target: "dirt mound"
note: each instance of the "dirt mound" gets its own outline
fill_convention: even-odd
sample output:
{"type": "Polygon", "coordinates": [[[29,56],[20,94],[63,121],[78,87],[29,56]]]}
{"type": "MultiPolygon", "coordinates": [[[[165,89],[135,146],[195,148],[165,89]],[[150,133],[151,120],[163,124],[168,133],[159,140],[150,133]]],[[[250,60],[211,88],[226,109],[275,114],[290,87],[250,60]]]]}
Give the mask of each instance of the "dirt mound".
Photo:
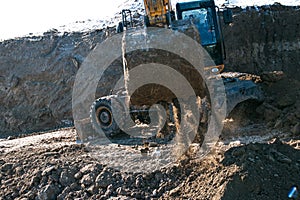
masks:
{"type": "Polygon", "coordinates": [[[300,11],[298,8],[276,5],[271,6],[266,6],[244,10],[238,10],[235,12],[234,21],[231,25],[224,27],[224,35],[227,52],[227,69],[235,71],[253,73],[259,75],[265,72],[282,71],[290,78],[299,80],[299,67],[297,67],[300,61],[299,59],[300,49],[299,42],[300,34],[297,30],[299,29],[300,11]]]}
{"type": "Polygon", "coordinates": [[[280,142],[279,140],[275,140],[273,143],[268,145],[264,144],[252,144],[245,146],[233,148],[226,152],[223,162],[224,166],[236,165],[240,168],[239,172],[232,177],[232,179],[227,186],[222,199],[236,199],[240,198],[247,199],[286,199],[288,192],[292,185],[299,182],[299,178],[298,178],[300,171],[299,165],[300,151],[295,149],[291,146],[280,142]]]}
{"type": "Polygon", "coordinates": [[[220,143],[211,154],[203,159],[184,157],[176,165],[149,173],[131,173],[121,172],[109,167],[89,155],[89,148],[79,144],[75,144],[75,132],[71,130],[65,130],[45,135],[44,140],[38,141],[40,136],[0,142],[0,180],[1,184],[0,199],[73,199],[77,198],[88,199],[105,199],[117,197],[123,199],[173,199],[177,198],[206,199],[285,199],[291,186],[299,184],[300,168],[300,157],[299,140],[287,140],[289,143],[283,143],[278,140],[272,141],[270,145],[266,143],[245,145],[220,143]],[[23,145],[12,150],[9,145],[19,142],[23,145]]]}
{"type": "MultiPolygon", "coordinates": [[[[247,120],[247,115],[254,116],[250,121],[257,123],[259,121],[274,129],[282,129],[288,132],[299,133],[298,127],[300,122],[299,113],[300,82],[299,81],[299,61],[300,47],[298,41],[300,37],[299,32],[295,31],[299,28],[298,18],[300,17],[298,8],[285,6],[278,4],[270,6],[254,7],[248,7],[244,10],[239,8],[234,9],[234,22],[230,25],[224,27],[224,34],[227,54],[227,58],[226,62],[227,66],[226,70],[252,73],[260,76],[261,80],[259,84],[263,89],[266,99],[264,103],[258,107],[250,106],[248,110],[243,108],[241,112],[234,114],[233,119],[238,121],[241,115],[247,120]]],[[[232,125],[237,127],[240,125],[232,125]]]]}
{"type": "Polygon", "coordinates": [[[105,37],[105,31],[85,33],[67,33],[61,37],[55,32],[45,34],[44,36],[5,41],[0,44],[0,63],[1,67],[0,72],[0,100],[5,103],[0,106],[1,117],[0,115],[1,136],[5,136],[17,133],[23,133],[53,128],[72,124],[72,112],[71,107],[72,89],[76,73],[84,59],[93,47],[99,42],[103,41],[105,37]]]}
{"type": "MultiPolygon", "coordinates": [[[[266,127],[273,129],[281,130],[285,132],[293,133],[294,135],[298,135],[300,133],[298,128],[300,120],[299,115],[300,101],[299,103],[300,91],[300,83],[299,81],[287,78],[271,83],[266,81],[260,84],[262,87],[266,98],[264,102],[262,103],[250,101],[248,102],[244,102],[236,107],[230,114],[226,123],[223,131],[224,133],[234,135],[234,131],[244,126],[251,125],[255,125],[262,124],[266,127]]],[[[264,134],[262,131],[262,135],[264,134]]]]}
{"type": "Polygon", "coordinates": [[[300,172],[299,164],[300,152],[289,145],[281,143],[277,140],[271,144],[250,144],[243,146],[235,147],[230,149],[223,154],[219,152],[214,154],[210,159],[205,159],[200,162],[192,162],[193,171],[176,190],[178,195],[184,198],[201,199],[286,199],[288,192],[292,185],[300,181],[298,177],[294,177],[294,175],[298,176],[300,172]]]}

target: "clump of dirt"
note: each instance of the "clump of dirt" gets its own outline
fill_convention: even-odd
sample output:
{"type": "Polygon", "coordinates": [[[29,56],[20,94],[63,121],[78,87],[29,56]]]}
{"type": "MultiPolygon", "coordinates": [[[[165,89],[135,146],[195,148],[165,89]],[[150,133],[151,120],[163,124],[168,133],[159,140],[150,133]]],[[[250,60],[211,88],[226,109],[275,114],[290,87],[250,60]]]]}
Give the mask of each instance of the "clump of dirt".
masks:
{"type": "Polygon", "coordinates": [[[286,131],[291,131],[296,124],[300,122],[299,114],[300,104],[299,98],[300,96],[300,81],[291,78],[285,77],[280,80],[271,82],[268,81],[264,83],[263,87],[266,94],[268,95],[264,103],[261,107],[257,108],[257,111],[264,116],[265,121],[267,122],[269,127],[280,129],[284,129],[286,131]]]}

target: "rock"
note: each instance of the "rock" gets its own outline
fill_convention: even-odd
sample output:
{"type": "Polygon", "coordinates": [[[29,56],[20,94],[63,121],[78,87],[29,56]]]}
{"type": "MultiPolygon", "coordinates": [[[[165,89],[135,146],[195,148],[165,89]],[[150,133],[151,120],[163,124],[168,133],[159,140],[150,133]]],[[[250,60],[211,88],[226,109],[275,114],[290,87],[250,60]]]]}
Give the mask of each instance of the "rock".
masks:
{"type": "MultiPolygon", "coordinates": [[[[115,198],[109,198],[112,200],[136,200],[136,198],[129,197],[121,195],[117,195],[119,196],[115,198]]],[[[148,198],[143,198],[146,199],[150,199],[148,198]]]]}
{"type": "Polygon", "coordinates": [[[128,193],[126,190],[121,187],[119,187],[116,189],[116,193],[119,195],[117,196],[122,195],[127,195],[128,193]]]}
{"type": "Polygon", "coordinates": [[[275,162],[275,160],[273,156],[269,154],[270,155],[266,155],[266,158],[271,161],[274,162],[275,162]]]}
{"type": "Polygon", "coordinates": [[[95,185],[91,185],[87,190],[87,192],[91,195],[95,194],[96,192],[97,194],[97,187],[95,185]]]}
{"type": "Polygon", "coordinates": [[[12,140],[16,138],[12,136],[10,136],[6,138],[8,139],[6,140],[12,140]]]}
{"type": "Polygon", "coordinates": [[[70,189],[74,191],[81,189],[80,188],[79,184],[76,182],[74,183],[73,183],[70,185],[70,189]]]}
{"type": "Polygon", "coordinates": [[[265,119],[267,122],[272,121],[275,119],[276,119],[280,116],[281,112],[280,110],[273,106],[269,104],[265,103],[263,103],[263,104],[259,106],[256,110],[257,113],[263,115],[265,119]]]}
{"type": "Polygon", "coordinates": [[[258,145],[254,143],[250,143],[247,147],[247,149],[251,150],[252,151],[259,151],[260,149],[258,145]]]}
{"type": "Polygon", "coordinates": [[[236,148],[232,151],[231,155],[232,153],[232,156],[239,157],[245,154],[245,148],[236,148]]]}
{"type": "Polygon", "coordinates": [[[37,173],[31,178],[30,184],[31,186],[35,186],[39,184],[41,179],[41,172],[37,173]]]}
{"type": "Polygon", "coordinates": [[[300,122],[299,122],[292,128],[291,132],[295,135],[300,135],[300,122]]]}
{"type": "Polygon", "coordinates": [[[283,163],[289,163],[287,164],[292,163],[292,160],[290,158],[286,157],[280,157],[282,158],[278,158],[278,162],[279,161],[283,163]]]}
{"type": "Polygon", "coordinates": [[[101,195],[100,197],[100,200],[105,200],[109,198],[109,196],[108,196],[104,194],[105,195],[101,195]]]}
{"type": "Polygon", "coordinates": [[[152,193],[152,196],[155,197],[157,196],[157,189],[154,189],[152,193]]]}
{"type": "Polygon", "coordinates": [[[277,100],[277,104],[279,108],[284,108],[292,105],[295,104],[296,100],[295,98],[290,96],[291,95],[283,95],[282,97],[277,100]]]}
{"type": "Polygon", "coordinates": [[[272,152],[276,160],[283,163],[292,163],[292,160],[287,156],[283,154],[282,153],[275,150],[272,150],[272,152]]]}
{"type": "Polygon", "coordinates": [[[18,86],[19,82],[20,82],[20,78],[14,75],[11,77],[10,84],[10,88],[12,89],[18,86]]]}
{"type": "Polygon", "coordinates": [[[164,181],[164,174],[160,171],[159,171],[155,173],[155,178],[156,182],[159,182],[157,183],[162,182],[164,181]]]}
{"type": "MultiPolygon", "coordinates": [[[[282,145],[283,144],[281,140],[280,140],[277,136],[273,142],[273,144],[280,145],[282,145]]],[[[272,152],[274,152],[273,149],[272,152]]]]}
{"type": "Polygon", "coordinates": [[[158,143],[154,142],[150,142],[149,145],[149,147],[158,147],[159,146],[158,143]]]}
{"type": "Polygon", "coordinates": [[[18,175],[22,175],[24,172],[23,167],[19,166],[15,168],[15,173],[18,175]]]}
{"type": "Polygon", "coordinates": [[[261,75],[262,82],[263,81],[272,82],[276,82],[284,78],[284,74],[283,71],[275,71],[271,72],[263,72],[261,75]]]}
{"type": "Polygon", "coordinates": [[[168,181],[163,184],[158,188],[157,192],[159,196],[163,194],[167,191],[169,190],[172,180],[170,180],[168,181]]]}
{"type": "Polygon", "coordinates": [[[29,199],[38,199],[39,200],[39,198],[34,198],[38,196],[37,195],[36,193],[32,191],[28,191],[24,196],[25,196],[29,199]]]}
{"type": "Polygon", "coordinates": [[[60,174],[60,170],[59,169],[57,170],[53,170],[52,172],[48,177],[49,181],[55,183],[59,182],[60,174]]]}
{"type": "Polygon", "coordinates": [[[81,169],[80,168],[80,172],[83,174],[86,174],[92,172],[96,173],[104,168],[103,167],[103,166],[99,164],[97,164],[91,163],[93,164],[89,164],[84,167],[81,169]]]}
{"type": "Polygon", "coordinates": [[[275,124],[274,127],[275,129],[279,129],[283,127],[283,120],[282,119],[278,119],[275,124]]]}
{"type": "Polygon", "coordinates": [[[169,190],[169,195],[173,197],[178,196],[180,192],[180,187],[177,187],[175,188],[170,191],[169,190]]]}
{"type": "Polygon", "coordinates": [[[142,199],[144,197],[140,192],[134,191],[135,192],[131,192],[130,196],[136,199],[142,199]]]}
{"type": "Polygon", "coordinates": [[[86,186],[90,186],[94,181],[94,174],[90,173],[91,174],[87,174],[83,176],[80,182],[80,183],[85,185],[86,186]]]}
{"type": "Polygon", "coordinates": [[[138,176],[135,181],[135,186],[138,188],[143,187],[144,183],[143,177],[142,176],[138,176]]]}
{"type": "Polygon", "coordinates": [[[95,181],[96,182],[96,186],[103,188],[107,188],[110,184],[114,182],[114,179],[112,175],[112,171],[111,173],[106,167],[97,177],[95,181]]]}
{"type": "Polygon", "coordinates": [[[13,170],[13,168],[12,170],[13,166],[13,163],[7,163],[3,164],[0,168],[0,171],[8,173],[6,172],[9,172],[13,170]]]}
{"type": "Polygon", "coordinates": [[[45,152],[43,155],[46,157],[55,157],[59,156],[59,153],[57,152],[45,152]]]}
{"type": "Polygon", "coordinates": [[[106,193],[105,191],[105,196],[111,196],[111,194],[112,194],[114,189],[112,184],[110,184],[107,188],[106,193]]]}
{"type": "Polygon", "coordinates": [[[37,199],[42,200],[54,200],[58,197],[57,196],[60,192],[60,191],[59,187],[52,184],[53,185],[48,185],[44,187],[38,192],[37,199]]]}
{"type": "Polygon", "coordinates": [[[279,111],[281,110],[279,110],[274,107],[269,107],[270,109],[265,110],[264,116],[267,121],[271,121],[278,118],[279,117],[281,112],[279,111]]]}
{"type": "Polygon", "coordinates": [[[300,119],[298,119],[296,114],[295,113],[291,113],[287,115],[287,119],[292,123],[290,124],[296,124],[296,123],[300,122],[300,119]]]}
{"type": "Polygon", "coordinates": [[[75,174],[74,177],[76,179],[82,179],[80,178],[84,175],[80,172],[79,172],[75,174]]]}
{"type": "Polygon", "coordinates": [[[64,200],[69,193],[71,192],[71,188],[69,187],[67,187],[61,192],[62,193],[57,196],[57,200],[64,200]]]}
{"type": "Polygon", "coordinates": [[[75,182],[74,174],[69,170],[65,169],[65,171],[64,169],[60,175],[59,181],[62,186],[65,187],[70,185],[74,182],[75,182]]]}
{"type": "Polygon", "coordinates": [[[42,176],[46,176],[50,175],[53,170],[56,170],[56,166],[52,166],[47,168],[42,172],[42,176]]]}
{"type": "Polygon", "coordinates": [[[92,169],[93,171],[95,164],[89,164],[80,169],[80,171],[83,175],[84,174],[91,172],[92,169]]]}

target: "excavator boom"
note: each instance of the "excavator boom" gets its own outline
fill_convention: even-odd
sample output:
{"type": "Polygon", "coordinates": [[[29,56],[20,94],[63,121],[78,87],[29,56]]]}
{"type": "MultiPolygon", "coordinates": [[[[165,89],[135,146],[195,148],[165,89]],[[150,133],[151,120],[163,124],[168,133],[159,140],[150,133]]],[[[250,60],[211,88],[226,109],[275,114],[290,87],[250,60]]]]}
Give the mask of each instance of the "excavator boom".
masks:
{"type": "Polygon", "coordinates": [[[169,22],[169,14],[172,9],[170,0],[144,0],[145,10],[146,14],[145,19],[147,27],[148,26],[163,26],[168,24],[169,22]]]}

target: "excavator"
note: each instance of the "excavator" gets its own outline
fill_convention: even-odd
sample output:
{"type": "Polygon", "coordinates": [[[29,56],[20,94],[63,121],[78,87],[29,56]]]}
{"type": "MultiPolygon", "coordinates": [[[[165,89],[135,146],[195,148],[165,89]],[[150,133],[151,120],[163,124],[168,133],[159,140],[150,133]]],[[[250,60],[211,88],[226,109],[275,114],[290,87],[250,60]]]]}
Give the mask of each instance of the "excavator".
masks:
{"type": "MultiPolygon", "coordinates": [[[[223,78],[227,99],[228,114],[239,102],[251,99],[261,100],[262,96],[261,92],[257,85],[250,81],[241,81],[235,78],[223,77],[221,72],[224,70],[224,59],[226,59],[224,40],[222,32],[222,26],[232,23],[233,16],[231,10],[226,8],[222,10],[222,16],[218,13],[221,13],[219,9],[215,4],[214,0],[202,0],[186,2],[178,2],[174,11],[170,0],[144,0],[144,7],[145,11],[144,22],[144,27],[153,27],[169,29],[183,33],[197,41],[208,53],[213,60],[215,64],[204,66],[204,70],[223,78]]],[[[174,95],[167,89],[154,85],[147,85],[138,89],[130,98],[130,115],[133,120],[145,123],[149,122],[149,116],[150,114],[149,107],[158,102],[168,111],[168,118],[172,121],[176,119],[173,108],[179,103],[174,95]]],[[[122,131],[116,121],[111,107],[112,101],[117,101],[122,109],[126,101],[124,96],[117,94],[107,94],[106,96],[102,96],[95,100],[91,106],[90,115],[90,121],[96,132],[100,129],[105,133],[105,135],[112,138],[118,136],[122,131]]],[[[169,64],[175,66],[174,69],[178,71],[185,76],[192,86],[197,96],[204,98],[210,94],[198,73],[193,69],[183,60],[173,59],[171,54],[170,61],[166,61],[169,54],[155,50],[150,50],[146,51],[142,51],[137,54],[127,55],[128,60],[136,60],[129,58],[144,57],[144,62],[149,62],[147,54],[155,55],[164,64],[169,64]]],[[[135,28],[132,19],[131,10],[122,10],[122,19],[117,28],[117,33],[127,32],[135,28]]],[[[140,62],[132,63],[128,62],[126,67],[130,70],[140,62]]],[[[180,113],[180,107],[176,110],[180,113]]],[[[83,133],[82,139],[86,138],[83,133]]],[[[164,127],[168,125],[167,121],[164,127]]]]}

